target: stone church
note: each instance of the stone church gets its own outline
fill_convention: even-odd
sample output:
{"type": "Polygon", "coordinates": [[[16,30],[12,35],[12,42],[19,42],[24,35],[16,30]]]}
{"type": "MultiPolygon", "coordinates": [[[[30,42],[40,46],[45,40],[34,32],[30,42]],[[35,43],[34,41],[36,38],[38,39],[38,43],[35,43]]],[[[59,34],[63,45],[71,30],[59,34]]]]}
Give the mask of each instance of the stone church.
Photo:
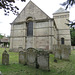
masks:
{"type": "Polygon", "coordinates": [[[37,48],[42,48],[46,50],[52,51],[53,47],[53,45],[61,45],[61,44],[65,45],[69,45],[71,46],[70,32],[70,28],[66,25],[67,21],[66,19],[69,19],[69,11],[65,10],[62,8],[58,9],[53,15],[53,18],[51,18],[45,13],[37,6],[31,1],[29,1],[29,2],[17,17],[11,24],[11,28],[10,41],[10,51],[18,51],[18,48],[21,47],[24,49],[26,49],[30,47],[37,48]]]}

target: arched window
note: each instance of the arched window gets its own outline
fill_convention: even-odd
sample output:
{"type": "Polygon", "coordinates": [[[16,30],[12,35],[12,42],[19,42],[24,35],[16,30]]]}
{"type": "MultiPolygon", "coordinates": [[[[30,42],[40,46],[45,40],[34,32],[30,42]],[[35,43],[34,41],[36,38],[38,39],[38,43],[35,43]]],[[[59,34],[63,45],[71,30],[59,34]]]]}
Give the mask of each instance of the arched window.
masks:
{"type": "Polygon", "coordinates": [[[26,19],[27,23],[26,21],[27,29],[27,36],[33,36],[33,18],[31,17],[29,17],[26,19]]]}
{"type": "Polygon", "coordinates": [[[27,36],[33,36],[33,21],[28,21],[27,26],[27,36]]]}
{"type": "Polygon", "coordinates": [[[61,38],[61,44],[64,44],[64,38],[61,38]]]}

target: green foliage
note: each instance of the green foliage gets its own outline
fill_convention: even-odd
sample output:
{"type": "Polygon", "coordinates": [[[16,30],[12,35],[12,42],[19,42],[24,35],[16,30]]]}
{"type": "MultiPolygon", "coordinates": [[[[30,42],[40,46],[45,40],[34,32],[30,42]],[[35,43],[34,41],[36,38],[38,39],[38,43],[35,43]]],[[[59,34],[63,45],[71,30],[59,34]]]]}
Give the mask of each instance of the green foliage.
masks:
{"type": "MultiPolygon", "coordinates": [[[[75,0],[67,0],[60,5],[65,6],[66,9],[68,9],[68,8],[73,6],[74,4],[75,6],[75,0]]],[[[73,21],[68,20],[69,24],[66,24],[72,27],[73,26],[75,26],[75,20],[73,21]]]]}
{"type": "Polygon", "coordinates": [[[4,36],[0,34],[0,38],[1,40],[4,36]]]}
{"type": "Polygon", "coordinates": [[[72,27],[70,31],[71,35],[71,45],[74,46],[75,46],[75,29],[72,29],[72,27]]]}
{"type": "Polygon", "coordinates": [[[69,7],[73,6],[75,4],[75,0],[67,0],[61,4],[66,7],[66,9],[69,7]]]}
{"type": "MultiPolygon", "coordinates": [[[[18,13],[19,8],[18,7],[13,5],[13,2],[14,4],[16,0],[0,0],[0,9],[4,9],[5,15],[9,15],[10,11],[15,15],[19,14],[18,13]]],[[[27,0],[22,0],[20,1],[25,2],[27,0]]]]}
{"type": "Polygon", "coordinates": [[[54,55],[52,54],[50,54],[50,61],[49,59],[50,67],[50,71],[48,72],[49,71],[45,71],[38,69],[33,68],[35,67],[30,67],[26,65],[25,66],[21,64],[18,63],[18,59],[19,59],[18,53],[10,52],[8,50],[9,50],[7,47],[6,51],[7,50],[9,54],[10,56],[10,63],[9,61],[10,65],[6,66],[7,65],[2,65],[1,61],[2,59],[2,54],[4,50],[4,48],[0,48],[0,70],[3,74],[4,75],[75,75],[75,57],[74,59],[75,55],[75,50],[73,50],[70,56],[70,61],[58,60],[57,58],[57,63],[54,62],[54,55]]]}

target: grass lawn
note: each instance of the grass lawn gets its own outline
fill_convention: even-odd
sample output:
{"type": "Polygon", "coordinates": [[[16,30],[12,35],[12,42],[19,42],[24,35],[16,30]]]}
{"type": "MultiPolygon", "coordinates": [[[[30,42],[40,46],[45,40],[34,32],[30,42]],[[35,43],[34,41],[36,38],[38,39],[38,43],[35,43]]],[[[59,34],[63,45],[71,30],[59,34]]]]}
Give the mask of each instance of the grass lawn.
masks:
{"type": "Polygon", "coordinates": [[[57,59],[57,63],[53,62],[54,58],[54,55],[50,54],[50,62],[49,60],[50,66],[50,72],[37,69],[33,68],[34,67],[25,66],[21,64],[18,63],[18,58],[19,60],[18,55],[18,53],[10,52],[8,50],[10,49],[5,49],[7,50],[10,56],[9,57],[9,61],[10,65],[6,66],[7,65],[2,65],[2,54],[4,50],[4,48],[0,48],[0,70],[3,74],[4,75],[75,75],[75,50],[73,50],[70,56],[70,61],[58,60],[57,59]]]}

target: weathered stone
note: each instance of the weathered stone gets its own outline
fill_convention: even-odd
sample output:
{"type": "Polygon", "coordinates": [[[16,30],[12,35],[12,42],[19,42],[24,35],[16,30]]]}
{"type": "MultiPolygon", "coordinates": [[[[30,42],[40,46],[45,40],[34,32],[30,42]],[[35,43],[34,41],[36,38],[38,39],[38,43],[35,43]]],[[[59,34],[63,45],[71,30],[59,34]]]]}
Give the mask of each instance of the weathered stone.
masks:
{"type": "Polygon", "coordinates": [[[36,62],[37,54],[37,50],[33,48],[28,48],[27,51],[27,64],[30,66],[36,67],[36,62]]]}
{"type": "Polygon", "coordinates": [[[42,69],[43,70],[49,70],[49,53],[45,51],[39,51],[37,55],[37,60],[38,68],[42,69]]]}
{"type": "Polygon", "coordinates": [[[70,55],[71,53],[71,46],[69,45],[67,45],[67,48],[69,52],[70,55]]]}
{"type": "Polygon", "coordinates": [[[19,46],[18,51],[23,51],[23,49],[24,48],[20,47],[19,46]]]}
{"type": "Polygon", "coordinates": [[[62,45],[61,49],[62,47],[62,55],[61,53],[62,59],[67,60],[69,60],[70,53],[70,49],[69,46],[62,45]]]}
{"type": "Polygon", "coordinates": [[[54,48],[53,52],[55,56],[55,58],[59,58],[60,60],[61,56],[61,51],[60,46],[55,45],[53,46],[54,48]]]}
{"type": "MultiPolygon", "coordinates": [[[[20,14],[11,24],[12,24],[11,26],[11,30],[10,45],[10,50],[13,51],[17,51],[18,49],[18,47],[23,47],[23,49],[26,49],[31,47],[34,48],[42,48],[50,51],[51,52],[52,52],[52,48],[54,44],[58,44],[61,45],[61,38],[64,38],[65,39],[64,42],[65,45],[71,45],[70,34],[70,30],[69,26],[68,26],[64,23],[67,23],[67,20],[65,19],[69,19],[69,13],[68,11],[64,12],[62,12],[66,10],[63,9],[61,9],[57,10],[61,12],[57,13],[54,13],[53,15],[53,19],[55,20],[53,20],[47,15],[43,12],[31,1],[29,1],[29,2],[20,14]],[[33,35],[32,36],[28,36],[27,33],[30,31],[28,30],[32,30],[33,35]],[[33,23],[33,24],[29,29],[28,27],[30,23],[28,22],[32,21],[33,23]]],[[[30,33],[31,35],[31,32],[30,33]]]]}
{"type": "Polygon", "coordinates": [[[54,45],[55,48],[53,48],[54,50],[53,49],[55,57],[55,58],[64,59],[65,60],[69,60],[69,57],[71,53],[71,49],[70,45],[54,45]]]}
{"type": "Polygon", "coordinates": [[[22,64],[26,65],[27,63],[26,52],[27,51],[20,51],[19,54],[19,63],[22,64]]]}
{"type": "Polygon", "coordinates": [[[5,50],[2,55],[2,64],[5,65],[9,65],[9,55],[6,50],[5,50]]]}

